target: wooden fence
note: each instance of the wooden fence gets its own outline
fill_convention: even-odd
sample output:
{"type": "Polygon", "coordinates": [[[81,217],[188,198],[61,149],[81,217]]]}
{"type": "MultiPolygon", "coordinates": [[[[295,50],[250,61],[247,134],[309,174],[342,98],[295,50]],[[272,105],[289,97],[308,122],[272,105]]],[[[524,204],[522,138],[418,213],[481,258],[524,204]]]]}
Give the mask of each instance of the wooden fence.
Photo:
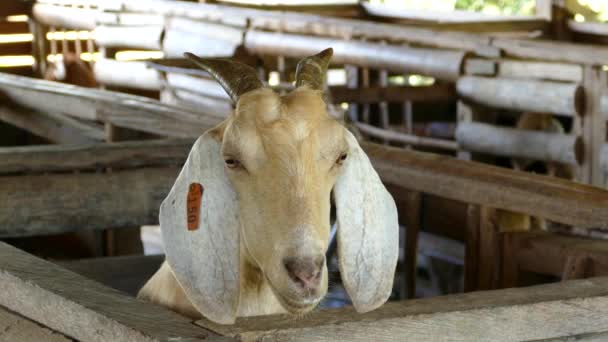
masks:
{"type": "MultiPolygon", "coordinates": [[[[107,2],[39,0],[33,7],[33,16],[43,30],[65,28],[93,31],[94,43],[103,51],[128,48],[159,50],[168,58],[181,57],[185,50],[206,56],[233,56],[241,46],[249,54],[261,58],[260,72],[267,80],[270,71],[276,70],[279,84],[288,84],[295,65],[293,60],[331,46],[335,49],[334,67],[345,71],[346,79],[340,87],[353,90],[353,97],[336,96],[335,103],[349,103],[349,113],[363,134],[382,142],[428,147],[448,152],[458,150],[461,158],[476,158],[476,154],[515,158],[526,158],[569,165],[574,168],[577,181],[604,187],[607,162],[602,152],[606,143],[606,127],[608,95],[606,76],[603,66],[608,58],[608,47],[544,40],[523,39],[463,32],[468,26],[432,25],[428,28],[302,13],[156,0],[134,2],[122,1],[107,2]],[[456,142],[436,137],[414,136],[412,103],[436,101],[435,87],[421,87],[424,96],[413,99],[404,94],[414,88],[406,84],[390,90],[388,76],[405,75],[406,81],[413,73],[435,78],[435,86],[454,85],[457,90],[458,106],[456,142]],[[509,111],[516,117],[522,113],[548,114],[568,123],[571,129],[563,133],[523,132],[519,129],[508,129],[496,122],[496,111],[509,111]],[[377,93],[378,97],[362,101],[356,93],[377,93]],[[529,152],[516,142],[523,137],[532,148],[529,152]],[[389,112],[389,104],[402,104],[397,116],[395,107],[389,112]],[[379,107],[370,113],[370,103],[377,103],[379,107]],[[403,94],[391,98],[387,94],[403,94]]],[[[225,115],[231,110],[228,99],[208,77],[151,69],[142,61],[121,62],[106,53],[93,69],[99,82],[106,85],[160,91],[162,101],[192,108],[205,108],[217,115],[225,115]]],[[[491,22],[503,24],[503,30],[541,30],[547,37],[564,38],[550,27],[562,23],[572,32],[600,35],[604,24],[579,23],[569,20],[563,22],[564,9],[548,0],[537,3],[539,16],[514,20],[508,26],[506,18],[487,19],[468,16],[459,19],[463,25],[486,23],[489,31],[497,28],[491,22]]],[[[440,98],[449,103],[451,97],[440,98]]]]}
{"type": "MultiPolygon", "coordinates": [[[[32,320],[44,326],[36,328],[40,334],[84,340],[167,340],[178,337],[203,340],[223,340],[234,337],[246,340],[268,339],[365,340],[372,334],[377,340],[418,339],[440,336],[459,338],[525,340],[569,337],[604,336],[608,330],[608,321],[603,320],[606,304],[606,279],[597,278],[536,287],[469,294],[388,304],[373,313],[359,315],[348,309],[322,311],[296,321],[281,316],[243,319],[236,326],[224,327],[205,321],[193,322],[159,307],[135,299],[2,243],[0,247],[0,278],[4,291],[0,292],[1,313],[16,322],[32,320]],[[553,315],[547,316],[546,312],[560,312],[559,318],[553,315]]],[[[565,224],[591,228],[608,226],[608,191],[584,185],[447,157],[364,142],[363,147],[397,202],[402,220],[408,227],[406,272],[410,286],[415,287],[415,253],[426,200],[429,196],[465,204],[463,214],[468,223],[464,232],[466,246],[465,265],[467,290],[493,289],[518,285],[521,270],[572,279],[608,275],[604,244],[573,237],[562,238],[552,234],[504,233],[494,215],[497,210],[507,210],[541,217],[565,224]]],[[[157,223],[157,210],[186,157],[192,140],[155,140],[71,146],[67,145],[8,148],[0,150],[0,237],[43,235],[79,230],[127,227],[157,223]]],[[[104,118],[133,117],[138,119],[111,121],[118,126],[163,133],[167,136],[193,138],[222,118],[189,111],[137,96],[71,86],[13,76],[2,76],[5,109],[17,113],[27,113],[35,118],[62,108],[65,117],[77,117],[83,122],[99,119],[94,113],[104,112],[104,118]],[[39,96],[47,101],[24,101],[39,96]]]]}

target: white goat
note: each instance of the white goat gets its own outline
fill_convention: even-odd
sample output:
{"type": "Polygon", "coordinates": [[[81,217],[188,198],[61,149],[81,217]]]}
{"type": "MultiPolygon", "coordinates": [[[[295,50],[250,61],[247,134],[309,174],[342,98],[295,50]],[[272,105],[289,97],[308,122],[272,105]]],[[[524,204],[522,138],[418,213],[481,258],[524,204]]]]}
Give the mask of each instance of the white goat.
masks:
{"type": "Polygon", "coordinates": [[[203,134],[196,142],[170,193],[161,205],[160,220],[166,251],[166,261],[140,292],[139,297],[161,304],[192,317],[204,316],[217,323],[231,324],[236,317],[286,312],[300,314],[313,310],[327,292],[327,269],[324,255],[328,245],[330,226],[330,195],[333,191],[337,213],[339,261],[343,283],[357,310],[363,313],[384,304],[391,292],[398,253],[398,223],[395,203],[352,134],[328,114],[323,98],[324,81],[332,50],[328,49],[300,61],[296,73],[296,89],[282,97],[262,85],[253,68],[230,60],[202,59],[190,54],[185,55],[217,79],[236,104],[235,112],[217,127],[203,134]],[[188,206],[187,198],[191,184],[201,184],[203,194],[200,209],[188,206]],[[201,218],[193,230],[188,230],[188,208],[201,218]]]}

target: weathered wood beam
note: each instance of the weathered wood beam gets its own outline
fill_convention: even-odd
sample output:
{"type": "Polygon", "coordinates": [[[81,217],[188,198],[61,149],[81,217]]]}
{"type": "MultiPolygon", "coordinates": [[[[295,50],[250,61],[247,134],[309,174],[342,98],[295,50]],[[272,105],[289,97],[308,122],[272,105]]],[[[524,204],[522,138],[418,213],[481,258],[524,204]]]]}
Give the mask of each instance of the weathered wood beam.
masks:
{"type": "Polygon", "coordinates": [[[569,29],[575,32],[580,33],[596,35],[600,35],[607,36],[608,34],[608,26],[606,23],[598,22],[578,22],[574,20],[569,20],[567,23],[569,29]]]}
{"type": "MultiPolygon", "coordinates": [[[[549,177],[514,171],[482,164],[458,160],[448,157],[410,151],[367,143],[362,143],[384,182],[399,189],[416,191],[466,203],[470,203],[542,217],[561,223],[590,227],[608,226],[608,191],[549,177]]],[[[169,189],[177,173],[175,169],[143,169],[117,172],[112,175],[96,174],[33,176],[0,177],[1,189],[13,189],[0,194],[7,197],[0,201],[0,217],[14,224],[8,229],[26,234],[20,226],[32,224],[34,229],[49,230],[44,224],[46,208],[56,208],[57,215],[45,220],[55,221],[62,231],[77,229],[90,226],[110,226],[121,220],[127,220],[133,225],[157,222],[156,213],[165,191],[169,189]],[[106,213],[93,213],[95,220],[70,223],[70,215],[66,215],[66,209],[87,212],[87,206],[94,208],[107,208],[121,212],[111,217],[106,213]],[[31,212],[23,212],[14,200],[8,200],[14,197],[23,199],[31,212]],[[65,204],[59,203],[53,189],[64,193],[65,204]],[[41,219],[32,223],[31,213],[40,213],[41,219]],[[98,205],[93,203],[97,197],[105,201],[98,205]],[[117,202],[113,196],[118,196],[117,202]]],[[[141,142],[141,147],[125,145],[121,148],[90,147],[72,153],[83,158],[81,162],[69,158],[70,149],[54,152],[39,165],[34,161],[25,162],[29,153],[9,158],[17,162],[7,163],[14,170],[23,170],[29,168],[39,171],[54,167],[46,165],[62,165],[62,159],[66,160],[66,167],[89,167],[93,162],[93,154],[100,155],[97,167],[125,167],[155,164],[153,160],[158,157],[162,162],[168,156],[177,160],[182,157],[184,161],[192,142],[185,142],[181,148],[174,142],[168,141],[165,146],[160,142],[141,142]]]]}
{"type": "Polygon", "coordinates": [[[558,222],[585,227],[608,227],[608,191],[594,187],[545,176],[532,174],[455,159],[450,157],[379,146],[375,144],[363,143],[365,149],[382,179],[386,183],[396,185],[408,190],[418,191],[467,203],[477,204],[541,217],[558,222]]]}
{"type": "Polygon", "coordinates": [[[384,139],[388,141],[411,145],[428,147],[451,151],[455,151],[458,150],[458,145],[455,141],[425,137],[397,132],[391,130],[387,130],[363,123],[355,123],[355,126],[363,133],[372,137],[384,139]]]}
{"type": "Polygon", "coordinates": [[[38,21],[47,25],[69,29],[86,30],[93,30],[96,26],[96,18],[103,13],[95,9],[73,8],[74,7],[57,6],[49,4],[34,4],[32,11],[34,18],[38,21]]]}
{"type": "Polygon", "coordinates": [[[49,145],[0,148],[0,174],[31,173],[36,173],[95,170],[108,168],[117,169],[162,166],[181,166],[186,159],[194,140],[190,139],[179,139],[177,140],[157,140],[108,143],[68,145],[49,145]]]}
{"type": "Polygon", "coordinates": [[[0,306],[0,340],[5,341],[37,341],[60,342],[72,342],[73,340],[59,333],[53,331],[21,316],[0,306]]]}
{"type": "Polygon", "coordinates": [[[535,40],[523,39],[515,39],[497,38],[492,41],[492,45],[504,50],[508,56],[538,59],[547,61],[564,62],[579,64],[596,65],[604,65],[608,57],[608,48],[594,45],[535,40]]]}
{"type": "Polygon", "coordinates": [[[477,75],[492,76],[496,75],[497,69],[497,62],[492,60],[477,58],[466,58],[464,66],[464,73],[468,75],[477,75]]]}
{"type": "Polygon", "coordinates": [[[69,143],[73,144],[88,143],[92,143],[96,141],[103,141],[104,137],[103,130],[93,124],[88,125],[62,114],[58,114],[44,113],[11,106],[2,105],[0,108],[0,120],[27,131],[55,143],[69,143]]]}
{"type": "Polygon", "coordinates": [[[583,69],[580,65],[563,63],[554,63],[510,60],[498,61],[498,77],[513,78],[530,78],[544,80],[552,80],[577,83],[583,82],[583,69]]]}
{"type": "Polygon", "coordinates": [[[608,143],[607,143],[603,145],[601,155],[601,162],[603,170],[607,173],[608,173],[608,143]]]}
{"type": "Polygon", "coordinates": [[[197,137],[205,130],[214,126],[224,118],[205,113],[201,108],[196,111],[170,106],[148,98],[121,93],[81,87],[60,83],[0,73],[0,91],[10,101],[21,106],[43,112],[66,114],[80,119],[105,121],[116,126],[173,137],[197,137]]]}
{"type": "Polygon", "coordinates": [[[106,173],[55,174],[51,175],[13,176],[0,177],[0,237],[11,237],[53,234],[88,229],[99,229],[133,227],[148,224],[158,224],[158,211],[162,201],[168,193],[179,172],[179,168],[146,168],[106,173]]]}
{"type": "Polygon", "coordinates": [[[105,26],[101,25],[96,27],[93,32],[95,42],[98,46],[107,47],[124,47],[154,50],[160,50],[163,31],[163,25],[137,26],[105,26]]]}
{"type": "Polygon", "coordinates": [[[193,4],[154,0],[136,2],[118,1],[124,11],[133,12],[143,12],[185,17],[196,20],[215,22],[244,28],[249,23],[250,27],[259,29],[331,37],[343,39],[354,37],[366,38],[372,40],[386,40],[390,42],[409,42],[431,46],[461,49],[472,51],[491,56],[499,56],[500,52],[495,48],[489,46],[490,41],[489,37],[456,32],[443,32],[438,30],[424,29],[399,25],[372,23],[362,20],[330,18],[317,15],[284,11],[278,12],[240,8],[210,4],[193,4]]]}
{"type": "Polygon", "coordinates": [[[76,274],[52,263],[35,257],[0,241],[0,282],[2,286],[0,293],[0,305],[72,338],[85,341],[166,341],[177,340],[200,341],[219,341],[226,340],[206,330],[196,326],[188,319],[159,306],[141,301],[76,274]]]}
{"type": "Polygon", "coordinates": [[[459,76],[464,62],[465,52],[461,51],[420,48],[415,48],[352,40],[348,41],[336,41],[336,39],[292,34],[257,31],[248,31],[245,36],[245,46],[250,52],[271,55],[280,55],[288,57],[299,57],[316,53],[328,47],[333,47],[334,51],[332,62],[336,63],[355,64],[360,66],[384,69],[393,71],[418,73],[435,77],[446,80],[456,80],[459,76]]]}
{"type": "Polygon", "coordinates": [[[153,69],[149,69],[145,61],[119,61],[112,59],[107,59],[103,58],[95,62],[93,69],[96,81],[101,84],[105,85],[150,90],[161,90],[161,80],[160,73],[153,69]]]}
{"type": "Polygon", "coordinates": [[[579,237],[551,234],[544,232],[530,232],[526,233],[507,233],[509,239],[511,239],[516,247],[513,253],[516,259],[519,269],[536,273],[561,277],[564,273],[564,269],[570,258],[575,257],[590,259],[590,268],[586,271],[586,275],[591,277],[596,276],[608,276],[608,242],[600,240],[595,240],[579,237]]]}
{"type": "Polygon", "coordinates": [[[197,322],[200,326],[209,327],[216,332],[248,341],[263,339],[267,341],[289,340],[294,341],[365,341],[442,340],[446,338],[465,341],[506,339],[516,341],[544,339],[608,331],[608,278],[596,278],[585,280],[576,280],[561,283],[495,291],[489,291],[388,303],[376,310],[365,314],[358,314],[352,308],[321,311],[297,320],[284,316],[268,316],[238,319],[234,326],[219,326],[206,321],[197,322]]]}
{"type": "Polygon", "coordinates": [[[470,101],[488,106],[514,110],[557,114],[567,116],[581,115],[585,108],[585,101],[583,89],[577,84],[530,80],[523,80],[500,78],[489,78],[473,76],[464,76],[457,81],[457,91],[459,95],[470,101]]]}
{"type": "Polygon", "coordinates": [[[578,165],[583,159],[583,143],[581,138],[577,136],[518,129],[474,122],[464,123],[458,124],[455,134],[459,147],[467,151],[490,154],[496,156],[525,158],[536,160],[574,165],[578,165]]]}

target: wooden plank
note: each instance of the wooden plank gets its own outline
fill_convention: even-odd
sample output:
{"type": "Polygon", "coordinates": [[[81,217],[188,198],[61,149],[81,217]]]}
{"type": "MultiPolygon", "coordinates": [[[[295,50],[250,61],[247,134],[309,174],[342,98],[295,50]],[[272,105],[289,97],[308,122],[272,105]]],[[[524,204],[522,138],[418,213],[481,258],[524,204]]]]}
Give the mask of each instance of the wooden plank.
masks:
{"type": "Polygon", "coordinates": [[[0,107],[0,120],[27,131],[33,134],[47,139],[52,142],[59,143],[69,143],[73,144],[90,143],[103,140],[103,132],[92,125],[88,125],[61,114],[54,114],[44,113],[10,107],[4,105],[0,107]]]}
{"type": "Polygon", "coordinates": [[[373,16],[424,21],[432,21],[443,24],[452,23],[475,23],[480,22],[484,23],[499,22],[507,22],[512,21],[523,22],[535,19],[539,19],[535,16],[511,15],[497,14],[499,15],[492,15],[484,13],[464,10],[457,10],[443,11],[437,10],[415,9],[391,6],[380,3],[363,2],[362,5],[365,10],[373,16]]]}
{"type": "Polygon", "coordinates": [[[596,22],[578,22],[574,20],[569,20],[567,23],[569,29],[575,32],[587,34],[608,36],[608,26],[606,23],[596,22]]]}
{"type": "Polygon", "coordinates": [[[476,58],[466,58],[464,66],[464,73],[471,75],[477,75],[492,76],[496,75],[497,69],[497,63],[491,60],[476,58]]]}
{"type": "Polygon", "coordinates": [[[477,291],[478,287],[479,262],[480,244],[480,205],[467,205],[467,219],[465,241],[464,289],[465,292],[477,291]]]}
{"type": "Polygon", "coordinates": [[[401,25],[372,23],[368,21],[360,20],[325,17],[317,15],[284,11],[279,12],[238,8],[211,4],[198,4],[155,1],[134,2],[130,1],[117,1],[117,5],[122,6],[122,10],[129,12],[142,12],[162,14],[169,16],[180,16],[192,19],[243,27],[249,24],[251,28],[274,31],[331,37],[345,39],[356,37],[372,40],[386,40],[390,42],[410,42],[430,46],[463,49],[469,51],[476,51],[485,55],[500,56],[499,50],[489,46],[490,38],[481,36],[457,32],[444,32],[437,30],[407,27],[401,25]]]}
{"type": "Polygon", "coordinates": [[[60,342],[68,342],[73,340],[63,335],[53,331],[21,316],[0,306],[0,341],[37,341],[60,342]]]}
{"type": "Polygon", "coordinates": [[[599,68],[585,67],[583,87],[587,105],[585,109],[583,124],[584,158],[581,169],[583,176],[583,180],[590,184],[601,187],[604,186],[604,173],[602,169],[601,150],[606,140],[606,121],[601,111],[601,98],[606,86],[606,73],[599,68]]]}
{"type": "Polygon", "coordinates": [[[459,95],[470,101],[486,106],[519,111],[545,112],[559,115],[570,116],[581,115],[585,109],[585,97],[582,87],[575,83],[569,83],[531,80],[481,77],[477,76],[464,76],[459,79],[456,87],[459,95]]]}
{"type": "Polygon", "coordinates": [[[135,168],[147,166],[181,166],[184,162],[194,141],[190,139],[179,139],[175,140],[153,140],[81,145],[48,145],[0,148],[0,174],[21,173],[41,173],[63,171],[87,170],[135,168]]]}
{"type": "Polygon", "coordinates": [[[519,247],[515,253],[517,260],[520,269],[541,274],[551,275],[559,277],[563,276],[565,267],[569,258],[588,258],[590,265],[585,274],[589,276],[601,276],[608,275],[608,242],[600,240],[594,240],[578,237],[567,236],[540,232],[532,232],[528,233],[507,233],[513,237],[517,242],[519,247]]]}
{"type": "Polygon", "coordinates": [[[354,125],[363,133],[370,136],[383,139],[393,142],[408,144],[416,146],[421,146],[445,150],[454,151],[458,149],[458,144],[451,140],[422,137],[412,134],[407,134],[384,129],[363,123],[355,123],[354,125]]]}
{"type": "Polygon", "coordinates": [[[578,279],[582,279],[590,275],[590,270],[592,266],[592,262],[590,258],[585,256],[568,256],[566,260],[562,274],[562,281],[569,280],[578,279]]]}
{"type": "Polygon", "coordinates": [[[564,134],[518,129],[474,122],[467,123],[463,122],[458,124],[455,134],[459,147],[468,151],[506,157],[516,157],[553,162],[557,162],[569,165],[578,165],[583,161],[584,149],[582,137],[564,134]]]}
{"type": "Polygon", "coordinates": [[[119,61],[112,59],[103,58],[95,62],[93,69],[96,81],[101,84],[109,86],[117,86],[140,89],[151,90],[161,90],[161,77],[159,72],[148,67],[145,61],[119,61]]]}
{"type": "Polygon", "coordinates": [[[508,210],[541,217],[558,222],[586,227],[608,227],[608,191],[597,188],[550,177],[525,173],[487,165],[454,159],[450,157],[403,150],[391,147],[381,147],[375,144],[363,143],[362,145],[368,154],[381,178],[387,183],[400,186],[404,189],[418,191],[468,203],[484,205],[494,208],[508,210]]]}
{"type": "Polygon", "coordinates": [[[460,75],[466,53],[461,51],[441,49],[416,48],[400,45],[383,45],[379,43],[367,42],[353,40],[336,43],[335,39],[329,38],[259,31],[248,31],[245,36],[244,46],[249,51],[253,53],[275,55],[283,55],[287,57],[299,57],[315,53],[333,45],[334,53],[332,63],[356,64],[367,67],[385,69],[392,71],[415,73],[426,75],[446,80],[456,80],[460,75]]]}
{"type": "Polygon", "coordinates": [[[583,81],[583,68],[579,65],[574,64],[558,63],[534,62],[526,61],[505,60],[498,62],[498,77],[515,78],[532,78],[546,80],[552,80],[579,83],[583,81]]]}
{"type": "Polygon", "coordinates": [[[345,86],[332,86],[330,89],[334,103],[348,102],[353,103],[377,103],[381,101],[394,102],[402,102],[406,101],[425,102],[448,101],[455,99],[456,95],[454,87],[448,84],[433,84],[435,85],[421,87],[403,86],[369,87],[353,89],[345,86]]]}
{"type": "Polygon", "coordinates": [[[42,235],[90,229],[125,228],[150,224],[158,224],[158,211],[162,201],[168,193],[178,173],[179,168],[148,168],[104,173],[88,173],[0,177],[0,237],[8,237],[42,235]]]}
{"type": "Polygon", "coordinates": [[[478,285],[477,290],[488,290],[498,288],[498,274],[500,274],[501,256],[501,244],[496,219],[496,210],[485,206],[480,207],[479,239],[478,244],[479,248],[477,272],[478,285]]]}
{"type": "Polygon", "coordinates": [[[6,74],[0,74],[0,89],[6,97],[16,104],[43,112],[64,114],[85,120],[91,120],[106,121],[120,127],[130,128],[141,131],[176,137],[198,137],[201,132],[218,124],[223,118],[206,113],[200,109],[196,111],[170,106],[149,98],[104,90],[80,87],[66,84],[6,74]]]}
{"type": "MultiPolygon", "coordinates": [[[[363,142],[363,146],[384,182],[396,186],[400,189],[417,191],[462,202],[485,205],[495,208],[543,217],[558,222],[589,227],[594,226],[608,226],[608,214],[605,209],[608,204],[608,191],[559,179],[509,170],[473,162],[462,161],[449,157],[410,151],[363,142]]],[[[145,170],[124,171],[127,176],[123,182],[118,175],[115,181],[124,189],[132,189],[131,181],[141,189],[147,184],[152,187],[170,187],[177,171],[145,170]],[[163,186],[161,178],[144,177],[148,172],[165,174],[163,186]],[[134,181],[135,174],[142,173],[142,179],[134,181]]],[[[123,151],[119,148],[114,151],[110,145],[105,152],[99,152],[100,158],[99,166],[107,166],[116,163],[124,167],[131,165],[145,165],[155,159],[155,155],[145,156],[137,152],[139,148],[129,147],[123,151]],[[123,163],[130,155],[131,161],[123,163]]],[[[26,185],[36,180],[43,183],[44,177],[28,176],[33,178],[4,177],[7,185],[29,191],[29,195],[24,194],[23,198],[38,197],[33,186],[28,189],[26,185]]],[[[106,194],[109,188],[103,185],[105,175],[82,174],[75,176],[74,180],[82,179],[85,185],[97,182],[89,192],[99,188],[106,194]]],[[[47,177],[59,177],[57,188],[70,183],[71,175],[53,175],[47,177]]],[[[167,142],[168,147],[161,147],[161,143],[150,143],[160,150],[157,157],[161,158],[165,148],[172,152],[174,142],[167,142]]],[[[92,156],[79,163],[68,161],[76,168],[92,164],[92,156]]],[[[66,186],[66,191],[74,192],[77,198],[87,198],[78,194],[74,186],[66,186]]],[[[174,147],[183,151],[190,149],[191,142],[184,142],[183,147],[174,147]]],[[[58,159],[70,153],[68,149],[54,154],[58,159]]],[[[44,164],[50,164],[56,157],[50,156],[44,164]]],[[[131,196],[136,196],[137,189],[126,192],[131,196]]],[[[20,168],[34,167],[34,161],[20,168]]],[[[14,215],[2,214],[0,217],[15,217],[14,215]]],[[[88,154],[86,147],[80,155],[88,154]]],[[[135,219],[134,224],[144,224],[135,219]]],[[[131,202],[144,203],[140,199],[131,202]]],[[[142,147],[144,152],[150,150],[146,147],[142,147]]],[[[7,201],[0,201],[3,205],[7,201]]]]}
{"type": "Polygon", "coordinates": [[[422,228],[422,194],[418,192],[410,192],[407,194],[406,205],[406,211],[407,209],[405,220],[406,229],[405,260],[405,272],[406,278],[407,298],[410,299],[415,298],[416,290],[417,264],[418,245],[419,233],[422,228]]]}
{"type": "Polygon", "coordinates": [[[141,301],[78,275],[61,267],[28,254],[4,243],[0,242],[0,280],[4,289],[0,293],[0,304],[28,318],[45,325],[52,329],[78,340],[93,341],[165,341],[185,339],[189,341],[216,341],[214,334],[192,324],[190,320],[161,307],[141,301]]]}
{"type": "Polygon", "coordinates": [[[608,48],[604,47],[585,44],[581,44],[536,40],[496,38],[492,41],[492,45],[504,50],[507,55],[515,57],[539,59],[547,61],[564,62],[579,64],[595,65],[599,66],[604,65],[608,57],[608,48]]]}
{"type": "Polygon", "coordinates": [[[522,288],[454,295],[427,299],[388,303],[376,310],[365,314],[357,314],[352,308],[321,311],[297,320],[284,316],[269,316],[238,319],[235,326],[220,326],[201,321],[196,323],[205,326],[212,326],[216,331],[248,341],[263,339],[267,341],[364,341],[443,340],[447,338],[457,341],[479,341],[500,340],[523,341],[608,331],[608,278],[598,278],[522,288]]]}

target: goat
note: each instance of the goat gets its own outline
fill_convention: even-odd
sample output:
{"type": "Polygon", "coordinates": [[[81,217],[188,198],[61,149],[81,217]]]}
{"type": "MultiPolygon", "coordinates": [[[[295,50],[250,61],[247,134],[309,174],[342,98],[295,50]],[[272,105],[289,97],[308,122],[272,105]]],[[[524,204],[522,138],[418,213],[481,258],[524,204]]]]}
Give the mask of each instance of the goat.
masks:
{"type": "MultiPolygon", "coordinates": [[[[499,210],[499,225],[502,231],[507,231],[512,232],[519,231],[542,230],[547,230],[547,223],[545,219],[508,211],[499,210]]],[[[516,124],[517,129],[548,132],[552,133],[565,134],[565,130],[562,124],[550,114],[546,113],[535,113],[527,112],[520,115],[516,124]]],[[[521,171],[538,171],[533,169],[538,166],[542,167],[540,171],[550,176],[562,178],[570,180],[574,179],[574,170],[570,165],[566,165],[554,162],[537,162],[523,158],[515,158],[510,161],[513,169],[521,171]]]]}
{"type": "Polygon", "coordinates": [[[52,81],[56,81],[84,87],[94,88],[98,86],[94,73],[88,65],[82,61],[78,55],[70,52],[58,55],[55,61],[49,64],[44,76],[44,79],[52,81]]]}
{"type": "Polygon", "coordinates": [[[160,222],[167,260],[141,290],[138,296],[194,318],[203,316],[217,323],[232,324],[237,317],[282,313],[300,315],[314,309],[326,293],[328,281],[325,253],[329,245],[331,195],[333,190],[337,218],[339,262],[343,283],[357,311],[366,312],[381,306],[390,296],[398,255],[398,222],[396,205],[353,135],[328,114],[323,98],[324,80],[333,49],[326,49],[320,53],[300,60],[296,70],[296,89],[282,96],[263,86],[254,69],[244,64],[225,59],[203,59],[188,53],[187,57],[199,67],[207,71],[222,85],[236,105],[234,112],[218,126],[204,133],[195,143],[173,187],[160,207],[160,222]],[[200,184],[203,195],[198,229],[187,230],[187,195],[190,184],[200,184]]]}

